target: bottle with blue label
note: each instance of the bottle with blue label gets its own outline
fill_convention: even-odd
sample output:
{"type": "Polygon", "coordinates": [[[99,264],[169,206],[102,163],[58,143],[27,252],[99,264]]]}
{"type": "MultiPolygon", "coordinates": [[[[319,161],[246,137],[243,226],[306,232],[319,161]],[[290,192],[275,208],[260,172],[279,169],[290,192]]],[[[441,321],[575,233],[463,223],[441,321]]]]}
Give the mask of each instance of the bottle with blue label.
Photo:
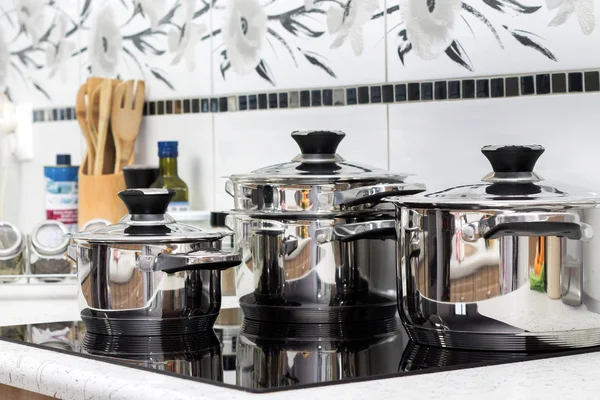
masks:
{"type": "Polygon", "coordinates": [[[71,166],[71,156],[68,154],[60,154],[56,156],[56,166],[48,166],[44,167],[45,182],[46,218],[49,220],[57,220],[65,224],[70,232],[77,232],[78,216],[78,172],[79,166],[71,166]]]}
{"type": "Polygon", "coordinates": [[[187,185],[178,175],[178,167],[177,163],[178,151],[178,141],[164,141],[158,143],[159,166],[160,170],[159,176],[155,182],[150,186],[153,188],[160,188],[171,189],[175,191],[175,195],[168,208],[169,212],[189,211],[189,194],[187,185]]]}

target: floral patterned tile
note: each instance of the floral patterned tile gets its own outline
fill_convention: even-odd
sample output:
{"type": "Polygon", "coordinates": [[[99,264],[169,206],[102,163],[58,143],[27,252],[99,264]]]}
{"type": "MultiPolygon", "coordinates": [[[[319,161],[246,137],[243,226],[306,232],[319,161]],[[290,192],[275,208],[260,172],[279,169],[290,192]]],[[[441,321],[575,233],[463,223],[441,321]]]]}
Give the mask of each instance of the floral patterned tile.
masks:
{"type": "Polygon", "coordinates": [[[152,99],[207,95],[211,93],[210,70],[211,38],[209,34],[210,20],[210,0],[85,0],[80,9],[81,21],[82,81],[86,80],[90,75],[123,79],[142,79],[146,80],[147,98],[152,99]]]}
{"type": "Polygon", "coordinates": [[[385,77],[385,37],[384,0],[215,0],[212,8],[213,64],[214,94],[269,90],[276,88],[293,88],[356,84],[383,81],[385,77]]]}
{"type": "Polygon", "coordinates": [[[79,78],[77,54],[77,16],[78,0],[55,0],[50,2],[42,0],[8,0],[0,2],[0,90],[15,102],[32,102],[34,106],[63,105],[73,104],[79,78]]]}
{"type": "Polygon", "coordinates": [[[593,0],[548,0],[544,1],[508,0],[398,0],[392,2],[388,0],[387,15],[387,28],[388,80],[393,81],[468,77],[537,71],[564,70],[598,67],[600,60],[598,48],[600,41],[600,29],[596,29],[596,18],[593,0]]]}

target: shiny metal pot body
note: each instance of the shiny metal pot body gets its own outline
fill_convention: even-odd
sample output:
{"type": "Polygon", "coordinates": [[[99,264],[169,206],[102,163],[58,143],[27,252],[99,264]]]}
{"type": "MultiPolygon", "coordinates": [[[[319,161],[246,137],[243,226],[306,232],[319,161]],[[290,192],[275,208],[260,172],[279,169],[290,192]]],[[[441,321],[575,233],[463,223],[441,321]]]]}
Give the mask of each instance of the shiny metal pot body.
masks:
{"type": "Polygon", "coordinates": [[[451,348],[515,351],[548,350],[566,347],[600,346],[600,237],[593,232],[600,222],[600,210],[591,206],[576,208],[562,206],[528,209],[460,209],[408,206],[397,205],[398,251],[398,279],[399,311],[411,339],[418,343],[451,348]],[[541,279],[536,273],[536,269],[544,271],[541,279]]]}
{"type": "Polygon", "coordinates": [[[336,217],[263,219],[236,213],[233,222],[237,248],[243,253],[243,262],[236,270],[236,290],[246,317],[254,320],[326,323],[387,318],[396,314],[395,251],[395,223],[390,214],[370,212],[336,217]]]}
{"type": "Polygon", "coordinates": [[[88,331],[101,334],[152,335],[179,334],[203,331],[211,327],[219,313],[221,302],[220,270],[190,266],[184,266],[183,258],[172,258],[181,264],[173,270],[161,270],[159,259],[165,260],[164,254],[174,257],[191,257],[195,254],[216,254],[222,243],[218,240],[202,242],[173,244],[102,244],[79,243],[75,248],[78,271],[79,292],[78,296],[80,310],[88,331]]]}

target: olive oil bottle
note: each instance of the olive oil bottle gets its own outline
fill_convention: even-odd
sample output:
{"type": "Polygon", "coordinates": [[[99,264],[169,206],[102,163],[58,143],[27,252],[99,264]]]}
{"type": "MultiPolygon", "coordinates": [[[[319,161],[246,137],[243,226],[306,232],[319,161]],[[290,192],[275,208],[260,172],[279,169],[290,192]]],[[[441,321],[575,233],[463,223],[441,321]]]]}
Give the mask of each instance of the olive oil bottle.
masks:
{"type": "Polygon", "coordinates": [[[159,168],[160,168],[159,176],[155,182],[150,186],[153,188],[160,188],[171,189],[175,191],[175,195],[168,208],[169,212],[189,211],[189,199],[188,186],[178,175],[178,166],[177,162],[178,152],[178,141],[163,141],[158,143],[159,168]]]}

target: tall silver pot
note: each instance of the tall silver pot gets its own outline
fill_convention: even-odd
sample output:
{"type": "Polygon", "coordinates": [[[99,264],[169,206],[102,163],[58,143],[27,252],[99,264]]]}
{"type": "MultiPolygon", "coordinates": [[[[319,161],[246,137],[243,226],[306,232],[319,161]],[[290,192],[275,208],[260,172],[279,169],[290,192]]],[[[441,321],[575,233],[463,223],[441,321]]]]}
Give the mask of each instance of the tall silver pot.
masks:
{"type": "Polygon", "coordinates": [[[494,172],[484,177],[484,183],[465,185],[437,192],[420,194],[410,198],[392,198],[397,206],[399,312],[411,338],[416,343],[450,348],[513,351],[535,351],[600,345],[600,254],[598,250],[600,241],[593,231],[600,221],[599,196],[594,193],[554,187],[544,182],[533,170],[534,163],[544,150],[541,146],[487,146],[482,151],[493,165],[494,172]]]}

